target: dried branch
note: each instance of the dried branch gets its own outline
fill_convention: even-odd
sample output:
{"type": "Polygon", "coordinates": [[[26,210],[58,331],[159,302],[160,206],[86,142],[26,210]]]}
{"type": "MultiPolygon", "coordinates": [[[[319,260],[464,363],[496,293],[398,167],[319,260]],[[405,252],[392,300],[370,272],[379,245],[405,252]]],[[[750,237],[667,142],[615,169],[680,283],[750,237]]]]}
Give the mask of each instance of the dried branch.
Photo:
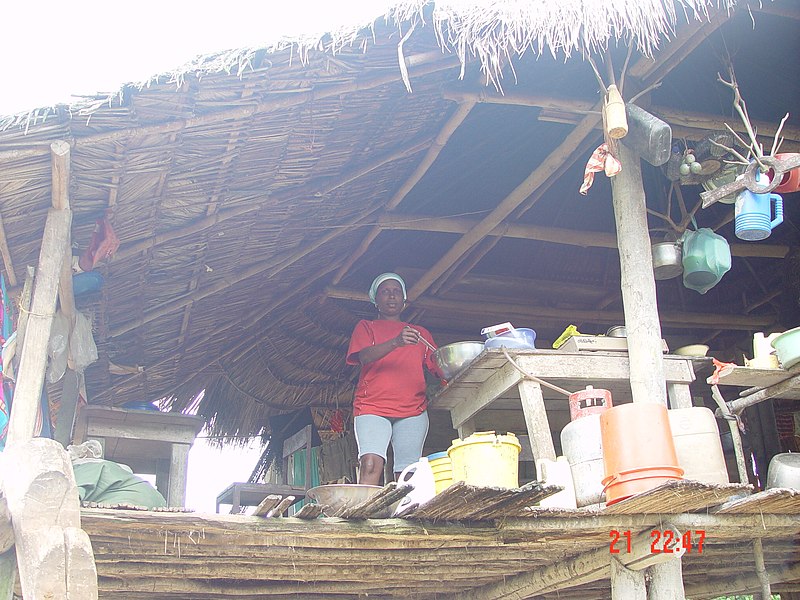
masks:
{"type": "MultiPolygon", "coordinates": [[[[769,169],[760,160],[763,155],[763,150],[758,142],[756,134],[754,130],[747,110],[746,103],[741,95],[732,65],[729,65],[729,73],[731,81],[727,81],[717,72],[717,80],[733,91],[734,95],[733,107],[739,115],[751,141],[751,145],[745,142],[742,144],[750,149],[755,161],[759,164],[761,172],[765,172],[769,169]]],[[[733,131],[730,127],[726,125],[729,130],[733,131]]],[[[737,152],[737,156],[740,156],[737,152]]]]}
{"type": "Polygon", "coordinates": [[[659,212],[649,208],[648,207],[647,212],[648,213],[662,219],[666,222],[676,231],[680,232],[679,226],[674,222],[670,216],[659,212]]]}
{"type": "Polygon", "coordinates": [[[783,141],[781,137],[779,142],[780,133],[785,123],[789,116],[788,111],[781,120],[779,125],[775,133],[772,146],[770,153],[771,156],[775,156],[780,146],[780,143],[783,141]]]}
{"type": "Polygon", "coordinates": [[[632,104],[639,98],[649,92],[661,86],[663,82],[658,82],[653,84],[647,87],[632,97],[627,103],[632,104]]]}
{"type": "Polygon", "coordinates": [[[588,61],[590,64],[596,77],[599,86],[604,95],[607,94],[607,89],[594,61],[590,53],[588,51],[586,54],[588,61]]]}
{"type": "Polygon", "coordinates": [[[741,160],[737,161],[722,161],[728,163],[749,165],[748,159],[741,154],[735,149],[726,145],[720,143],[709,139],[708,141],[712,144],[718,147],[723,149],[727,152],[734,155],[741,160]]]}
{"type": "Polygon", "coordinates": [[[623,94],[625,79],[626,74],[630,59],[632,55],[633,45],[629,44],[627,53],[622,69],[619,82],[619,88],[620,94],[623,94]]]}

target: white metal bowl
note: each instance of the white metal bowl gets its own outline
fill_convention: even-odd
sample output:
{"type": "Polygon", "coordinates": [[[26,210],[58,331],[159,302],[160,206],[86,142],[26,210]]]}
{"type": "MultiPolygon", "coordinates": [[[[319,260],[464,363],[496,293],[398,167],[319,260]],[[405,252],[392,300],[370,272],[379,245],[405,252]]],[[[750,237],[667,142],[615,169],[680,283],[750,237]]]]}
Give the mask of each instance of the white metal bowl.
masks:
{"type": "MultiPolygon", "coordinates": [[[[351,508],[365,501],[383,489],[382,486],[361,484],[328,484],[311,488],[306,491],[306,497],[318,504],[325,505],[329,508],[324,511],[327,516],[332,516],[347,508],[351,508]]],[[[398,502],[373,515],[374,518],[388,518],[392,516],[398,502]]]]}

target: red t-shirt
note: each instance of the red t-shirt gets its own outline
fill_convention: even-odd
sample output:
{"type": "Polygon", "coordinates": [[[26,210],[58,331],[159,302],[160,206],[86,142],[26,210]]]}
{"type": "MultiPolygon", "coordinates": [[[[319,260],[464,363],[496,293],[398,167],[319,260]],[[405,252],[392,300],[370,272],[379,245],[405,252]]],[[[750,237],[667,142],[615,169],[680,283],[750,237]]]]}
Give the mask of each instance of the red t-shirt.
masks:
{"type": "MultiPolygon", "coordinates": [[[[427,401],[424,367],[434,373],[438,372],[432,356],[432,351],[422,343],[395,348],[381,359],[362,365],[353,404],[354,416],[369,414],[387,417],[407,417],[419,415],[426,409],[427,401]]],[[[360,365],[358,353],[367,346],[380,344],[398,336],[408,323],[388,320],[361,320],[356,326],[351,337],[346,360],[347,364],[360,365]]],[[[412,325],[426,340],[435,345],[431,334],[422,326],[412,325]]]]}

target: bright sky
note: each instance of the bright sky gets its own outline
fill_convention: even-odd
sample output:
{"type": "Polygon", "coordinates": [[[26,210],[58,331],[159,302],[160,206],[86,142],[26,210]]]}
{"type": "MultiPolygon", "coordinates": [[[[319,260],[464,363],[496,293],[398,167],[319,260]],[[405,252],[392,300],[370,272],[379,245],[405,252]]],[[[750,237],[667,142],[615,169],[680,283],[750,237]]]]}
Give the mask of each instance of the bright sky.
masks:
{"type": "Polygon", "coordinates": [[[0,41],[0,115],[9,115],[56,103],[74,101],[73,95],[90,95],[116,91],[123,83],[138,82],[177,67],[199,55],[230,49],[264,45],[285,37],[307,34],[318,35],[342,26],[369,22],[385,13],[389,0],[346,0],[339,2],[324,0],[229,0],[223,3],[180,0],[141,0],[133,4],[91,0],[69,3],[50,0],[34,3],[12,0],[3,6],[4,31],[0,41]]]}

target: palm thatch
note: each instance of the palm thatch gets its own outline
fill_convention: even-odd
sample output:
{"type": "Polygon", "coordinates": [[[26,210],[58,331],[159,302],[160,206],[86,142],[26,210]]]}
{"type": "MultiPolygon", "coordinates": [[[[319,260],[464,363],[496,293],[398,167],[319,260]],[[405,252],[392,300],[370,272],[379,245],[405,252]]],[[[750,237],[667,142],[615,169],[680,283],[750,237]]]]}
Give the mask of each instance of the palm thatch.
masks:
{"type": "MultiPolygon", "coordinates": [[[[599,175],[588,199],[577,193],[586,159],[599,142],[596,81],[590,67],[577,56],[565,61],[535,54],[604,51],[610,63],[622,66],[630,43],[637,49],[628,78],[641,88],[663,78],[666,84],[652,95],[652,110],[669,116],[685,143],[694,144],[729,116],[729,100],[721,101],[712,79],[720,64],[705,59],[727,39],[737,39],[747,50],[736,57],[742,81],[755,74],[772,78],[746,88],[754,120],[775,124],[786,109],[797,115],[798,77],[762,69],[766,35],[790,56],[797,22],[762,10],[756,35],[748,11],[730,11],[732,2],[651,2],[496,2],[482,13],[467,3],[403,2],[369,28],[322,39],[220,53],[116,93],[0,119],[0,206],[3,271],[15,295],[23,283],[25,266],[36,264],[51,192],[50,142],[65,139],[71,146],[70,195],[75,253],[88,244],[96,218],[108,213],[122,244],[112,261],[98,267],[106,282],[100,292],[77,298],[79,309],[92,317],[100,358],[86,373],[90,402],[118,405],[130,400],[156,400],[175,411],[196,410],[208,420],[213,435],[227,437],[266,434],[270,415],[311,405],[322,423],[331,410],[349,407],[356,372],[343,364],[347,340],[356,320],[372,315],[365,291],[375,273],[395,269],[420,290],[407,316],[428,326],[439,344],[476,337],[482,326],[505,321],[536,328],[543,346],[554,341],[569,322],[592,334],[622,322],[617,258],[608,182],[599,175]],[[504,97],[485,85],[487,71],[516,78],[504,97]],[[686,109],[707,113],[701,120],[683,115],[686,109]],[[403,83],[405,68],[413,93],[403,83]]],[[[764,244],[737,245],[725,204],[693,213],[700,225],[714,227],[734,244],[735,267],[716,289],[701,297],[672,280],[658,284],[664,334],[671,346],[710,339],[723,358],[745,349],[755,330],[792,326],[797,291],[785,282],[781,259],[798,241],[796,204],[787,203],[785,222],[764,244]]],[[[678,214],[678,202],[661,170],[645,169],[653,236],[663,235],[665,214],[678,214]]],[[[784,127],[787,148],[800,141],[796,119],[784,127]]],[[[691,212],[699,185],[682,190],[691,212]]]]}

